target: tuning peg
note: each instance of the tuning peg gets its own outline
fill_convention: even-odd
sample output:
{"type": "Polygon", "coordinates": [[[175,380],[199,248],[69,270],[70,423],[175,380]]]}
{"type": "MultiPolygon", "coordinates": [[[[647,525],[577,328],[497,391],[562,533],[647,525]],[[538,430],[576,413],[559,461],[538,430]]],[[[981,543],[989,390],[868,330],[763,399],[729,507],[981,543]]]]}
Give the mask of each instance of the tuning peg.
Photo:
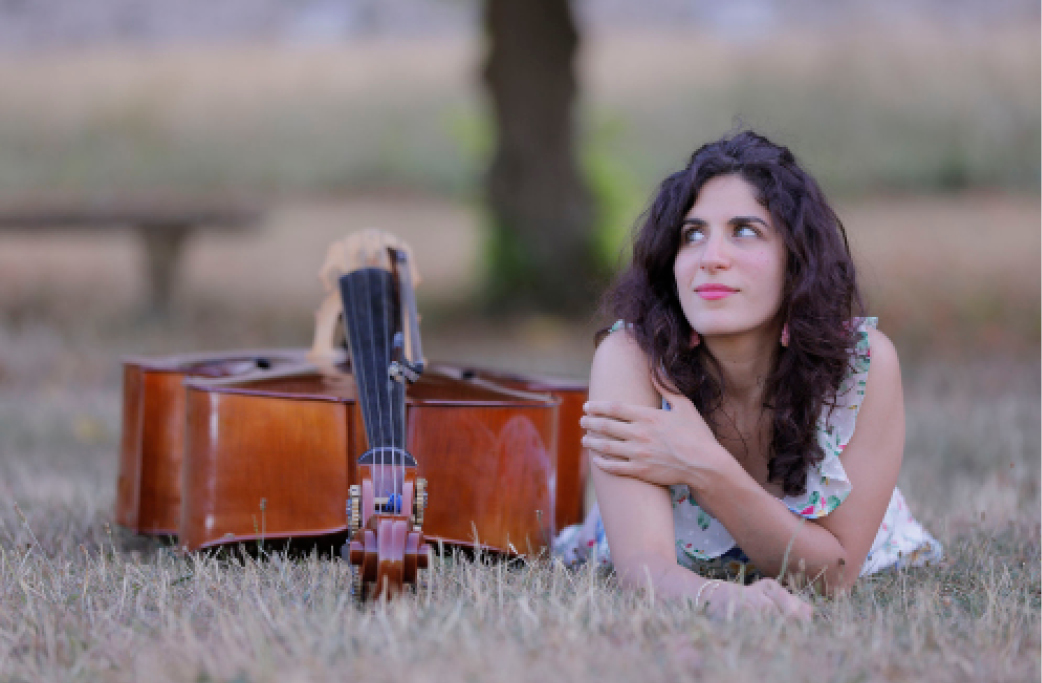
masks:
{"type": "Polygon", "coordinates": [[[352,537],[359,529],[361,525],[361,486],[352,484],[349,488],[349,495],[347,504],[348,530],[352,537]]]}
{"type": "Polygon", "coordinates": [[[424,519],[424,515],[428,500],[427,483],[424,478],[417,478],[415,481],[415,500],[413,508],[413,519],[414,527],[418,530],[422,527],[424,519]]]}

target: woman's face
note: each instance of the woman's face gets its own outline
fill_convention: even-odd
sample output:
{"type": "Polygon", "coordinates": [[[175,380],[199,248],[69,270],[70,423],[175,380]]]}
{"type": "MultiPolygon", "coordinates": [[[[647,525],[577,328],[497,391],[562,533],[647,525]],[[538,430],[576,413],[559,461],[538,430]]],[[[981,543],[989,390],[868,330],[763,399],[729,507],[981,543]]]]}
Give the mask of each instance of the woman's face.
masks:
{"type": "Polygon", "coordinates": [[[693,329],[703,336],[740,334],[773,326],[781,306],[786,269],[787,253],[782,234],[776,229],[769,213],[756,199],[755,188],[737,175],[716,176],[706,182],[681,226],[681,240],[674,266],[677,289],[683,311],[693,329]]]}

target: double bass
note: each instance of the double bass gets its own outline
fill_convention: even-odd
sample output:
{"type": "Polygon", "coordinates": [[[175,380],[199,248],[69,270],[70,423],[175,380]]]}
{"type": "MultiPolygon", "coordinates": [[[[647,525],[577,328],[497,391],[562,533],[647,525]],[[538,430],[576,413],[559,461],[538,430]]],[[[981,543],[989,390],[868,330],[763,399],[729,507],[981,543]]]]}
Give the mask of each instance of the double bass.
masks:
{"type": "MultiPolygon", "coordinates": [[[[581,520],[585,475],[578,421],[586,385],[552,378],[523,376],[445,364],[424,364],[409,280],[418,280],[408,247],[385,234],[370,233],[333,245],[322,272],[328,297],[317,313],[315,342],[311,350],[239,355],[206,366],[200,357],[159,368],[136,361],[125,364],[124,442],[117,510],[119,522],[143,532],[170,532],[169,524],[148,526],[142,494],[156,452],[140,417],[149,414],[147,393],[135,390],[157,374],[165,374],[170,395],[183,404],[165,416],[171,425],[181,419],[183,439],[166,449],[180,454],[180,497],[166,500],[167,519],[176,515],[178,543],[189,550],[248,540],[334,536],[353,532],[354,541],[364,546],[367,521],[376,514],[405,517],[405,543],[420,549],[423,539],[407,540],[418,525],[425,541],[483,548],[508,554],[539,553],[560,526],[581,520]],[[364,271],[370,293],[379,290],[379,306],[354,317],[343,302],[352,296],[339,280],[364,271]],[[355,334],[364,334],[352,345],[381,350],[366,380],[366,367],[330,341],[339,326],[329,321],[344,318],[349,347],[355,334]],[[367,475],[375,488],[370,500],[364,493],[367,475]],[[367,319],[382,322],[364,330],[367,319]]],[[[370,574],[365,582],[379,594],[381,584],[370,574]]],[[[164,465],[169,472],[179,466],[169,454],[164,465]]],[[[409,583],[414,570],[402,571],[402,582],[409,583]]]]}
{"type": "Polygon", "coordinates": [[[160,358],[130,357],[123,360],[123,396],[122,429],[115,515],[117,523],[139,534],[173,537],[179,534],[186,425],[186,407],[185,380],[190,378],[205,379],[234,378],[293,367],[299,367],[307,362],[308,349],[255,349],[216,353],[192,353],[160,358]]]}

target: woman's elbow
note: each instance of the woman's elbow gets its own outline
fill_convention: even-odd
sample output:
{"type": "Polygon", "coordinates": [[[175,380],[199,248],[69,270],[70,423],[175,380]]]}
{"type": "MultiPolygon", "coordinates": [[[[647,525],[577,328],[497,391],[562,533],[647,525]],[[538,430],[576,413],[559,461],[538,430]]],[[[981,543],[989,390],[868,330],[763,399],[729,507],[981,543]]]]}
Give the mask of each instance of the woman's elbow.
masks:
{"type": "Polygon", "coordinates": [[[838,558],[836,562],[828,566],[817,579],[812,581],[816,589],[822,596],[830,599],[844,595],[852,589],[859,575],[858,571],[852,567],[845,556],[838,558]]]}

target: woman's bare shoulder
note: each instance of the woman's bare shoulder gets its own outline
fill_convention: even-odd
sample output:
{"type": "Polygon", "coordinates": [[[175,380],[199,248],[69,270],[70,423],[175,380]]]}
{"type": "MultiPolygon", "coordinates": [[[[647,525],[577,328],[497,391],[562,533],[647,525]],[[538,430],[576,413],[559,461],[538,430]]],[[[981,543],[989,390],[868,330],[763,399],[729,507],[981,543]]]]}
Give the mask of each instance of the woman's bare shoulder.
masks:
{"type": "Polygon", "coordinates": [[[591,400],[614,400],[632,404],[659,407],[661,399],[652,382],[650,364],[648,357],[628,330],[623,328],[609,334],[596,349],[591,369],[590,394],[591,400]]]}
{"type": "Polygon", "coordinates": [[[900,387],[900,365],[898,355],[893,343],[885,334],[874,328],[870,328],[865,331],[868,337],[871,361],[869,369],[869,377],[877,379],[876,384],[884,384],[892,385],[895,381],[900,387]]]}

